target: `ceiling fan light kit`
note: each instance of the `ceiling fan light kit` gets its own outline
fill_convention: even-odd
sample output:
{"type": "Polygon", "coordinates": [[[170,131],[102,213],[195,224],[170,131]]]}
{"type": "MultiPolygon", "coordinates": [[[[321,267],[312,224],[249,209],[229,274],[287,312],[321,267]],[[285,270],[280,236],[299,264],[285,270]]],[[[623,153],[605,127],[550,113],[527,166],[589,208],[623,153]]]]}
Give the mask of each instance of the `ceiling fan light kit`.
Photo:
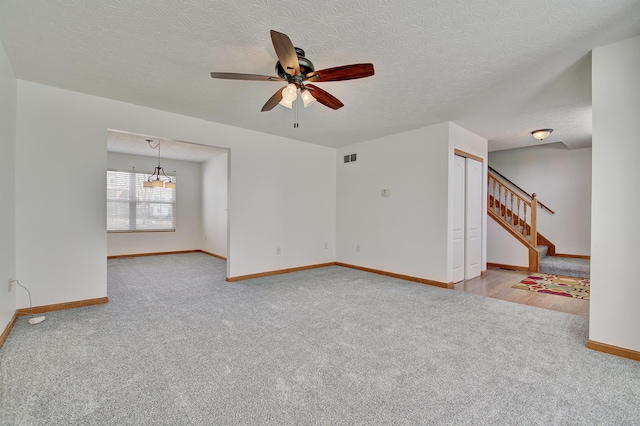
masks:
{"type": "Polygon", "coordinates": [[[283,98],[279,103],[280,105],[285,107],[289,109],[292,109],[293,102],[291,101],[289,101],[283,98]]]}
{"type": "Polygon", "coordinates": [[[242,80],[265,81],[282,81],[288,83],[285,87],[278,89],[264,105],[261,111],[263,112],[272,110],[278,104],[291,109],[298,96],[298,91],[305,107],[317,102],[335,110],[345,105],[332,95],[320,88],[307,82],[319,83],[334,81],[341,81],[368,77],[375,75],[373,64],[369,63],[353,64],[316,71],[312,62],[306,58],[304,50],[294,47],[288,36],[277,31],[271,30],[271,38],[278,60],[275,66],[276,76],[220,72],[211,72],[211,78],[242,80]]]}
{"type": "Polygon", "coordinates": [[[301,97],[305,108],[317,101],[316,100],[312,95],[309,90],[302,90],[301,93],[301,97]]]}
{"type": "Polygon", "coordinates": [[[284,100],[291,102],[295,101],[297,98],[297,88],[295,84],[291,83],[290,82],[282,91],[282,95],[284,100]]]}

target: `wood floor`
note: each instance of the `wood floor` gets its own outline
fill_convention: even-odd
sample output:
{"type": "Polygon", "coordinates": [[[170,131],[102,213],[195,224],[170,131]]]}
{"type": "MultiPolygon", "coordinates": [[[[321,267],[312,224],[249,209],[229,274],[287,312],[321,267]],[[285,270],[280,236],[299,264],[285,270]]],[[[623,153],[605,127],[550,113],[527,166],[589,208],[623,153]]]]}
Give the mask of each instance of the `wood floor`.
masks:
{"type": "Polygon", "coordinates": [[[512,286],[530,274],[522,271],[513,271],[496,268],[488,268],[486,276],[463,281],[454,285],[454,290],[485,296],[516,303],[524,304],[541,308],[552,310],[588,317],[589,315],[589,301],[580,299],[559,296],[512,288],[512,286]]]}

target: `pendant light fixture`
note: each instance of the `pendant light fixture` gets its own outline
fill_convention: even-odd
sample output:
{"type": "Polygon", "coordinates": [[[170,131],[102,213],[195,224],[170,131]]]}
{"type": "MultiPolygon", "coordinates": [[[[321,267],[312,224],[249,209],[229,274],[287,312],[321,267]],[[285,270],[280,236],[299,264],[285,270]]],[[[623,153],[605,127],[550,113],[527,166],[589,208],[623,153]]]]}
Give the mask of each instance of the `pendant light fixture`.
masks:
{"type": "Polygon", "coordinates": [[[148,188],[153,188],[162,187],[172,189],[176,189],[176,183],[172,181],[171,177],[167,176],[161,164],[160,157],[161,151],[160,142],[157,142],[154,147],[153,140],[147,139],[147,142],[152,149],[158,149],[158,161],[153,174],[149,176],[145,182],[143,183],[143,187],[148,188]]]}

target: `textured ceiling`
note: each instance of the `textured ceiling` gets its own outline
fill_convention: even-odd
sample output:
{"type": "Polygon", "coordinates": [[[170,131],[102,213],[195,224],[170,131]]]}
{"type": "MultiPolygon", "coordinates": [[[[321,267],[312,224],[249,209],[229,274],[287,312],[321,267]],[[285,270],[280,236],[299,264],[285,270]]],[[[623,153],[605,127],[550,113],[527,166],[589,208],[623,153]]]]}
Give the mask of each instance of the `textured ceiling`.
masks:
{"type": "Polygon", "coordinates": [[[228,150],[225,149],[179,141],[147,135],[143,135],[111,130],[107,131],[107,151],[112,152],[137,155],[157,158],[158,154],[158,150],[151,147],[147,140],[151,140],[153,147],[160,143],[160,151],[161,159],[171,159],[195,162],[202,162],[223,154],[228,150]]]}
{"type": "Polygon", "coordinates": [[[0,0],[0,37],[18,78],[328,146],[341,146],[450,120],[489,140],[490,151],[536,144],[529,131],[550,126],[556,130],[545,142],[563,142],[571,148],[591,145],[591,49],[640,34],[640,2],[636,0],[458,0],[440,1],[418,0],[181,0],[0,0]],[[377,75],[359,80],[317,83],[346,104],[336,112],[317,103],[299,112],[300,127],[294,130],[292,111],[279,106],[267,113],[260,112],[261,107],[282,83],[210,79],[210,71],[251,73],[273,75],[276,58],[268,33],[272,29],[288,34],[294,45],[303,48],[316,69],[372,61],[377,75]]]}

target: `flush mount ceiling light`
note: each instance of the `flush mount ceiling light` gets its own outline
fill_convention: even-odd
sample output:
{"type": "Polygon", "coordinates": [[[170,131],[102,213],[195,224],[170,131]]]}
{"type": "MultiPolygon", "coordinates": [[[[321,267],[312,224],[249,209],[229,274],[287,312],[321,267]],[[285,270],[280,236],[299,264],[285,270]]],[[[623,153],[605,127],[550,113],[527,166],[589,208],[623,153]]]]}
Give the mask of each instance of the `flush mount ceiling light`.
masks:
{"type": "Polygon", "coordinates": [[[157,165],[153,174],[149,176],[145,182],[143,183],[143,187],[148,188],[165,187],[163,188],[176,189],[176,183],[172,181],[170,177],[166,175],[160,161],[160,142],[157,142],[154,147],[152,140],[148,139],[147,142],[152,149],[158,149],[158,160],[157,165]]]}
{"type": "Polygon", "coordinates": [[[553,131],[553,129],[540,129],[531,132],[532,136],[536,139],[541,141],[548,137],[553,131]]]}

